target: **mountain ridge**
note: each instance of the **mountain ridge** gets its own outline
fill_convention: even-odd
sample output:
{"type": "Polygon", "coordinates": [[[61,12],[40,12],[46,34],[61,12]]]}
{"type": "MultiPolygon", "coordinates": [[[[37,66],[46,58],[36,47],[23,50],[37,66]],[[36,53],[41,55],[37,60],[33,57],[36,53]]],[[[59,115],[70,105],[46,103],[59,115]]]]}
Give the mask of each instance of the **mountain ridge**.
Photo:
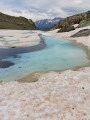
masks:
{"type": "Polygon", "coordinates": [[[56,17],[53,19],[44,19],[35,21],[35,22],[36,28],[37,26],[40,30],[44,30],[52,27],[59,22],[62,18],[60,17],[56,17]]]}
{"type": "MultiPolygon", "coordinates": [[[[58,29],[68,25],[80,24],[81,22],[86,21],[86,22],[89,21],[90,21],[90,9],[89,11],[82,13],[71,16],[67,17],[63,19],[51,28],[51,30],[56,29],[58,29]]],[[[90,22],[88,22],[88,23],[89,23],[90,22]]]]}
{"type": "Polygon", "coordinates": [[[17,17],[16,16],[12,16],[2,13],[0,13],[0,29],[10,29],[23,30],[37,30],[38,29],[35,25],[35,24],[31,19],[27,19],[27,18],[21,16],[17,17]]]}

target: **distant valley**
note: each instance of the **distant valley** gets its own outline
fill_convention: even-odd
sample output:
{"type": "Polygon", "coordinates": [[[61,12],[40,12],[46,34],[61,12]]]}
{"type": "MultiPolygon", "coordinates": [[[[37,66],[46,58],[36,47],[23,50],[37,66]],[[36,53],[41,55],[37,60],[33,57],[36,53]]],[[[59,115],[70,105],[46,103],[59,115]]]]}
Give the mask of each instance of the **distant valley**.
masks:
{"type": "Polygon", "coordinates": [[[58,23],[58,21],[59,23],[62,18],[61,17],[57,17],[53,19],[44,19],[35,21],[35,23],[36,27],[40,29],[40,30],[44,30],[52,27],[58,23]]]}

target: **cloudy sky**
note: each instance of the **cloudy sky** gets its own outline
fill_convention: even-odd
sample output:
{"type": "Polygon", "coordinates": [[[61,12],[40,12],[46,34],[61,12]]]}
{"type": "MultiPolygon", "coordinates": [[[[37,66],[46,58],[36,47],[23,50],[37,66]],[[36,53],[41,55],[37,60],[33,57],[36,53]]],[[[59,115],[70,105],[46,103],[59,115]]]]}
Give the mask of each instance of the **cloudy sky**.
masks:
{"type": "Polygon", "coordinates": [[[10,15],[19,16],[23,16],[29,18],[30,18],[35,21],[36,20],[48,18],[61,17],[65,17],[79,13],[84,12],[90,10],[90,0],[0,0],[0,12],[2,12],[10,15]]]}

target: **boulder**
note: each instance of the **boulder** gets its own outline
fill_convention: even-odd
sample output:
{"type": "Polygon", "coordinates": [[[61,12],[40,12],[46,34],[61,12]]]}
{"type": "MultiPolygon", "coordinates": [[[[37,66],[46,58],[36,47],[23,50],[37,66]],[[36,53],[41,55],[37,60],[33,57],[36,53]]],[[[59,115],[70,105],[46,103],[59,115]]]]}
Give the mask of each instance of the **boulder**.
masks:
{"type": "Polygon", "coordinates": [[[88,26],[90,25],[90,17],[89,19],[81,21],[78,27],[78,28],[88,26]]]}
{"type": "Polygon", "coordinates": [[[81,30],[75,34],[70,37],[78,37],[89,36],[90,34],[90,29],[84,29],[82,30],[81,30]]]}
{"type": "Polygon", "coordinates": [[[66,25],[62,27],[58,32],[68,32],[74,30],[75,30],[74,26],[70,25],[66,25]]]}

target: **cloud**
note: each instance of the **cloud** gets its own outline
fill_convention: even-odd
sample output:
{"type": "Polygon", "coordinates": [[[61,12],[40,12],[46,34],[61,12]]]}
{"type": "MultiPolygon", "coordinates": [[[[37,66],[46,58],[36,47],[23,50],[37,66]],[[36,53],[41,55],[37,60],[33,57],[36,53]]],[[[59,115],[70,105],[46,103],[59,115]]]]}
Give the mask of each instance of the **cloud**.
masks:
{"type": "Polygon", "coordinates": [[[83,12],[88,11],[90,7],[90,0],[0,0],[0,11],[11,15],[22,16],[33,19],[34,20],[48,18],[61,17],[65,17],[76,14],[83,12]]]}
{"type": "Polygon", "coordinates": [[[22,13],[22,11],[18,10],[12,10],[12,12],[17,13],[22,13]]]}

